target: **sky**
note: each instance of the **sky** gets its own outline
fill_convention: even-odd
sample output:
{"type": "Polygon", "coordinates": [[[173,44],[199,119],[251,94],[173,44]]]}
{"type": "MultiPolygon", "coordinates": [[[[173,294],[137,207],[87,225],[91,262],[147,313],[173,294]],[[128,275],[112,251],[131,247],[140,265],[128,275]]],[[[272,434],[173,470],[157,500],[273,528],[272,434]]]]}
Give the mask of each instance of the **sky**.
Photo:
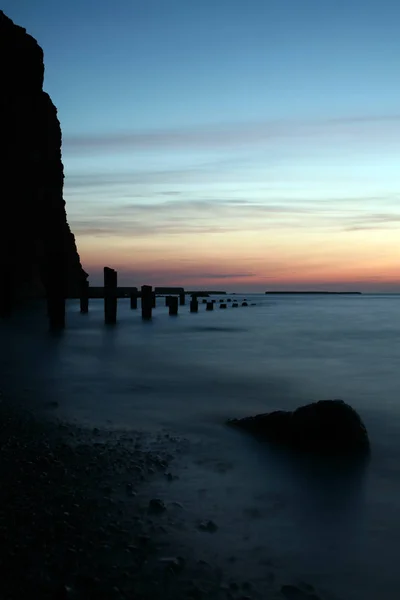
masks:
{"type": "Polygon", "coordinates": [[[396,0],[70,0],[2,0],[2,10],[38,40],[45,53],[45,88],[57,107],[63,133],[64,191],[70,225],[75,234],[81,259],[93,285],[101,284],[103,265],[118,269],[120,285],[181,285],[190,289],[220,289],[229,291],[316,290],[400,292],[400,78],[398,72],[400,56],[400,3],[396,0]]]}

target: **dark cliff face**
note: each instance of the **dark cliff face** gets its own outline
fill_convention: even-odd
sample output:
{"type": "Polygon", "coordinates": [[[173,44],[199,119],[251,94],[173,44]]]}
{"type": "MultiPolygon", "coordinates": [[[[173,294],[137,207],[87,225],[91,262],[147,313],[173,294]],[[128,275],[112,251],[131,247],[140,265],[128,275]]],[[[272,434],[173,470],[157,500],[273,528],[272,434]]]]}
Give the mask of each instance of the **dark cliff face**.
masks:
{"type": "Polygon", "coordinates": [[[47,292],[53,287],[64,290],[67,295],[76,293],[82,281],[86,280],[87,274],[83,271],[73,235],[67,222],[63,192],[64,175],[61,154],[61,130],[57,115],[57,111],[48,94],[43,91],[44,66],[42,50],[35,40],[23,28],[16,25],[0,10],[0,252],[0,296],[3,291],[3,304],[29,296],[33,296],[47,292]],[[5,288],[14,298],[4,299],[5,288]]]}

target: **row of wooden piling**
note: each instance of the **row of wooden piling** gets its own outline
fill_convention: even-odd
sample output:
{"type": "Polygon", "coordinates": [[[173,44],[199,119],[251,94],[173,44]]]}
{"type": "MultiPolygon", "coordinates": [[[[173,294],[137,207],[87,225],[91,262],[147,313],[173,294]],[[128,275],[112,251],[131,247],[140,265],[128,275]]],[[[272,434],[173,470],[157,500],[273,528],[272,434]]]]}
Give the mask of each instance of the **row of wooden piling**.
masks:
{"type": "MultiPolygon", "coordinates": [[[[116,269],[104,267],[104,318],[105,324],[110,325],[116,324],[117,320],[118,278],[116,269]]],[[[47,313],[51,330],[61,330],[65,328],[65,295],[57,289],[57,293],[48,293],[47,300],[47,313]]],[[[135,289],[130,296],[130,309],[138,309],[138,298],[141,297],[141,311],[143,320],[152,320],[152,311],[156,306],[156,293],[150,285],[143,285],[140,291],[135,289]]],[[[177,316],[179,307],[185,305],[186,299],[183,288],[177,288],[177,295],[166,295],[165,302],[171,316],[177,316]]],[[[89,282],[85,280],[81,283],[80,294],[80,312],[86,315],[89,311],[89,282]]],[[[0,299],[0,317],[10,316],[11,310],[6,301],[4,292],[0,299]]],[[[190,302],[190,313],[197,313],[199,309],[199,302],[196,294],[192,294],[190,302]]],[[[216,301],[203,299],[207,311],[212,311],[216,301]]],[[[227,303],[221,300],[219,305],[221,309],[227,308],[227,303]]],[[[239,306],[238,302],[232,302],[232,307],[239,306]]],[[[247,306],[247,302],[243,301],[241,306],[247,306]]]]}
{"type": "MultiPolygon", "coordinates": [[[[138,309],[138,297],[141,297],[141,304],[142,318],[149,321],[152,317],[152,309],[156,307],[156,295],[151,286],[142,286],[140,293],[135,292],[130,295],[130,305],[131,309],[138,309]]],[[[185,298],[183,293],[180,297],[169,295],[165,297],[165,305],[169,310],[169,315],[174,316],[178,315],[178,309],[179,305],[185,305],[185,298]]],[[[105,324],[116,324],[117,308],[116,299],[112,306],[112,316],[110,316],[109,309],[109,297],[106,301],[106,294],[105,297],[105,324]]],[[[192,295],[190,302],[190,313],[197,313],[199,309],[199,304],[197,296],[192,295]]],[[[206,311],[214,311],[215,300],[208,301],[204,299],[203,301],[206,305],[206,311]]],[[[227,303],[221,302],[219,305],[220,309],[227,309],[227,303]]],[[[232,302],[232,309],[239,306],[239,302],[232,302]]],[[[248,306],[248,304],[245,300],[241,305],[248,306]]],[[[81,312],[87,312],[82,310],[81,305],[81,312]]]]}

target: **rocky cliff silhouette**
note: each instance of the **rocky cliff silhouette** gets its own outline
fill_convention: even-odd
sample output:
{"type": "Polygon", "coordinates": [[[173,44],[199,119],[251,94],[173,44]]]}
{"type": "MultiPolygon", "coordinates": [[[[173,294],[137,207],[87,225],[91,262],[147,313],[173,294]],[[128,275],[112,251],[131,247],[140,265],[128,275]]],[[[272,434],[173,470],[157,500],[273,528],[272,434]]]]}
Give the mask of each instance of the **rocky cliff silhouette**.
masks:
{"type": "Polygon", "coordinates": [[[0,312],[7,313],[16,302],[28,297],[63,291],[66,296],[77,294],[81,284],[88,277],[81,265],[74,238],[68,225],[63,194],[64,174],[61,153],[62,136],[56,109],[48,94],[43,91],[44,65],[43,51],[34,38],[0,11],[0,312]]]}

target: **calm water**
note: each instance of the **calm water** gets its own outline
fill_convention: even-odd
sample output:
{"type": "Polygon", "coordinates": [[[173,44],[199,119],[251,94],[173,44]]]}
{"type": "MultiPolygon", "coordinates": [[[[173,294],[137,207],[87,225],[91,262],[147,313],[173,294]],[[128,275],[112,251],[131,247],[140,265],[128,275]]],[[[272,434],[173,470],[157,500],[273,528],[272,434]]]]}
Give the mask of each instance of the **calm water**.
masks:
{"type": "MultiPolygon", "coordinates": [[[[400,579],[397,556],[400,543],[400,296],[245,296],[257,305],[206,313],[202,304],[197,315],[190,314],[187,306],[181,308],[178,318],[170,318],[161,298],[151,323],[142,323],[138,311],[129,311],[128,301],[119,301],[119,324],[114,328],[103,327],[101,302],[92,301],[89,316],[79,315],[77,303],[69,303],[68,330],[58,337],[48,335],[42,318],[27,315],[17,323],[0,325],[2,340],[0,363],[4,389],[15,390],[17,380],[18,394],[29,403],[59,402],[58,415],[84,424],[160,431],[163,427],[189,439],[189,453],[179,461],[180,479],[168,489],[169,498],[183,501],[189,519],[211,518],[219,524],[218,533],[198,540],[222,562],[232,555],[240,556],[248,578],[261,578],[267,568],[305,580],[327,592],[327,597],[351,600],[398,600],[400,579]],[[334,481],[298,470],[285,463],[260,444],[224,426],[224,419],[280,408],[292,408],[303,403],[324,398],[343,398],[359,411],[369,430],[373,452],[372,461],[364,478],[356,481],[334,481]]],[[[191,529],[175,533],[179,543],[193,543],[191,529]]]]}

